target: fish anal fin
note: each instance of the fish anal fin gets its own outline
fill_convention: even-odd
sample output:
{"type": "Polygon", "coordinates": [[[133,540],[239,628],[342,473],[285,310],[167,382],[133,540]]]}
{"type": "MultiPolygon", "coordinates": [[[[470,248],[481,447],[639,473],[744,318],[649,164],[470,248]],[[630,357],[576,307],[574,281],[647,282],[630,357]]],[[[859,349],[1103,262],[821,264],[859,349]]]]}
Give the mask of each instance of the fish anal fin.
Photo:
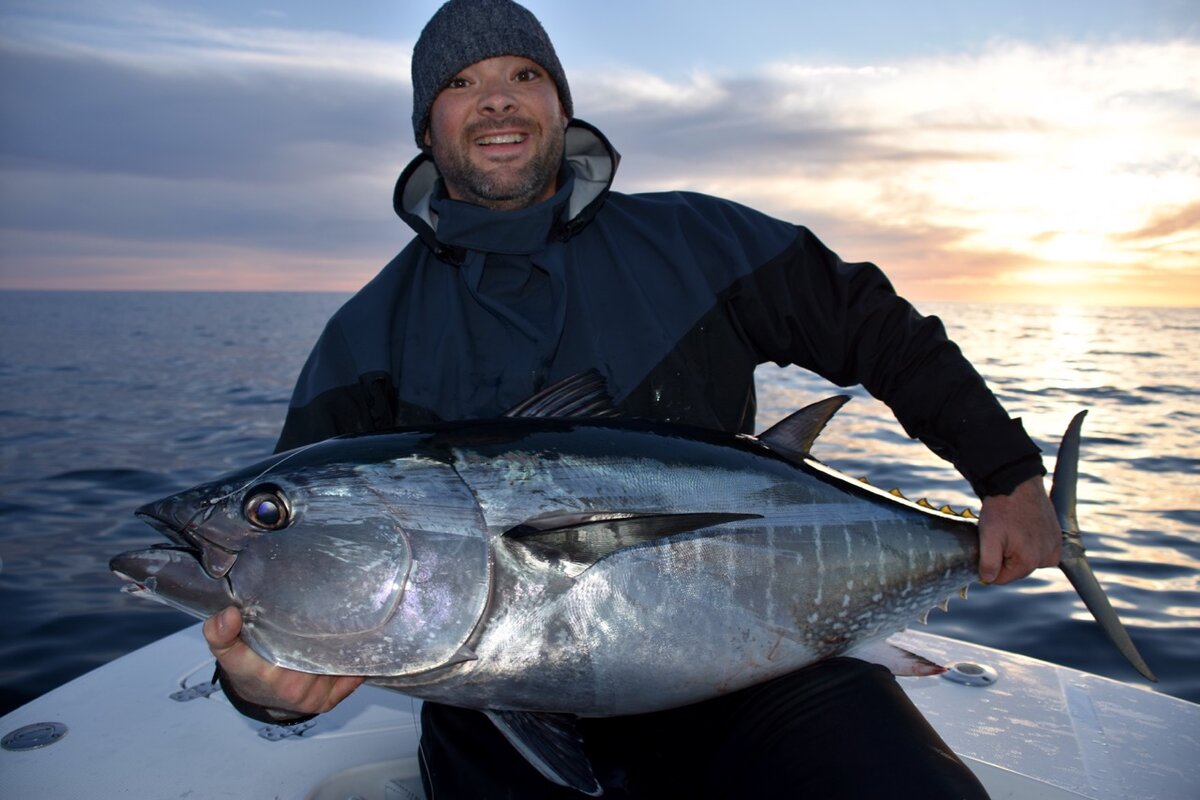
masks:
{"type": "Polygon", "coordinates": [[[795,462],[803,461],[809,454],[813,444],[830,419],[850,398],[846,395],[837,395],[812,404],[791,414],[761,434],[758,439],[771,450],[795,462]]]}
{"type": "Polygon", "coordinates": [[[548,780],[590,796],[600,796],[603,791],[593,772],[590,762],[583,748],[582,739],[576,730],[575,717],[569,715],[519,711],[485,710],[486,714],[511,744],[548,780]]]}
{"type": "Polygon", "coordinates": [[[946,668],[924,657],[891,644],[886,641],[875,641],[849,650],[845,655],[885,666],[896,676],[927,676],[940,674],[946,671],[946,668]]]}

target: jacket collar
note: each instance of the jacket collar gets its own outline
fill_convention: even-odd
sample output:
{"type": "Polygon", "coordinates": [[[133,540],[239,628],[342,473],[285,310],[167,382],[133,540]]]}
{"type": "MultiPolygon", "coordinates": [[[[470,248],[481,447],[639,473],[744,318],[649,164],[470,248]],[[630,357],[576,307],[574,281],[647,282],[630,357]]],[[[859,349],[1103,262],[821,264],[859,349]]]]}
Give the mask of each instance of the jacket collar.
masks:
{"type": "Polygon", "coordinates": [[[393,205],[396,212],[440,259],[457,264],[462,263],[466,250],[481,249],[497,252],[532,252],[553,238],[567,239],[587,225],[602,205],[611,186],[620,156],[598,129],[580,120],[571,120],[566,131],[564,160],[571,173],[554,197],[529,208],[506,212],[494,211],[445,198],[438,170],[429,154],[424,152],[416,157],[400,175],[394,191],[393,205]],[[497,245],[496,225],[518,224],[504,245],[497,245]]]}
{"type": "Polygon", "coordinates": [[[438,241],[447,246],[486,253],[523,254],[528,255],[544,248],[551,232],[565,223],[568,204],[574,188],[575,175],[565,168],[559,175],[559,189],[551,198],[528,207],[509,211],[494,211],[479,205],[451,199],[447,196],[441,183],[437,183],[428,202],[438,241]]]}

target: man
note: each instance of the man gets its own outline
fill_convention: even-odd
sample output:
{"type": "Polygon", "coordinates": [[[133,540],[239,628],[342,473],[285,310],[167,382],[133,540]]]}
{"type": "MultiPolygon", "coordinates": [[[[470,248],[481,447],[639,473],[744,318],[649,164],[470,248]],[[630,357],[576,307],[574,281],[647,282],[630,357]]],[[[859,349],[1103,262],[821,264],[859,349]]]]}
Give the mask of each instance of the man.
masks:
{"type": "MultiPolygon", "coordinates": [[[[450,0],[429,21],[413,51],[414,133],[422,152],[400,176],[394,199],[397,211],[418,236],[330,321],[299,379],[278,447],[284,450],[334,435],[430,421],[497,416],[549,383],[591,368],[605,375],[619,410],[633,416],[749,433],[754,423],[753,367],[768,360],[801,365],[843,385],[861,383],[891,407],[908,432],[954,463],[982,497],[980,578],[1006,584],[1058,559],[1060,531],[1042,486],[1044,472],[1037,448],[1000,406],[936,319],[916,314],[872,264],[844,264],[808,231],[721,199],[683,193],[625,196],[609,190],[619,157],[599,131],[574,118],[569,85],[549,38],[531,13],[509,0],[450,0]]],[[[609,796],[982,797],[984,791],[909,703],[888,672],[844,657],[697,706],[634,717],[581,721],[585,747],[609,796]]],[[[546,782],[479,713],[426,703],[423,710],[422,769],[430,797],[571,797],[575,793],[546,782]]],[[[307,675],[268,665],[241,642],[239,613],[229,608],[204,625],[229,698],[247,714],[280,722],[329,710],[361,683],[361,678],[307,675]]]]}

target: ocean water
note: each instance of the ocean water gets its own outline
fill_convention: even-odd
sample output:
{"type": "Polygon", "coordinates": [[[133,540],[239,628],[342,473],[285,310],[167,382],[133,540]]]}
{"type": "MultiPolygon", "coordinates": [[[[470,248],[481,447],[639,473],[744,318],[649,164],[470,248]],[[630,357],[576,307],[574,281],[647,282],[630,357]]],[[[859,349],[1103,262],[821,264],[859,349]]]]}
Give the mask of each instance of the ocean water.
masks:
{"type": "MultiPolygon", "coordinates": [[[[131,513],[135,507],[270,453],[295,379],[311,344],[344,295],[289,293],[74,293],[0,292],[0,615],[0,714],[80,674],[192,622],[180,612],[125,596],[106,566],[111,555],[162,540],[131,513]]],[[[1200,309],[1132,309],[930,304],[921,310],[939,315],[1013,414],[1021,417],[1052,463],[1060,435],[1075,412],[1087,409],[1081,460],[1079,515],[1093,567],[1160,682],[1153,688],[1200,703],[1200,367],[1191,353],[1200,341],[1200,309]]],[[[969,598],[931,615],[929,629],[1136,683],[1142,681],[1107,642],[1058,570],[1046,569],[1011,587],[974,587],[969,598]]],[[[849,474],[941,504],[979,508],[964,481],[947,465],[907,438],[885,407],[856,389],[855,400],[839,413],[813,449],[816,456],[849,474]]],[[[760,430],[803,404],[840,390],[800,371],[765,367],[759,371],[760,430]]]]}

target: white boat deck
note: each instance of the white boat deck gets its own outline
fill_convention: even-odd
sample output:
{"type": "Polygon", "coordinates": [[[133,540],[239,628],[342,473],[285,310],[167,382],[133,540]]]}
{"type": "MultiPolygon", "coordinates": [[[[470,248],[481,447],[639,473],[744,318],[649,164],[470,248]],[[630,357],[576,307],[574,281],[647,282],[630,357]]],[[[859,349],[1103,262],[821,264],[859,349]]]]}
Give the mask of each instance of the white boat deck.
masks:
{"type": "MultiPolygon", "coordinates": [[[[282,800],[411,800],[422,797],[416,758],[420,702],[377,687],[365,687],[298,736],[270,736],[279,731],[239,716],[219,692],[181,702],[171,694],[209,681],[213,666],[197,624],[104,666],[0,718],[0,737],[36,723],[62,723],[67,732],[52,744],[25,751],[0,750],[0,796],[9,800],[76,797],[158,799],[275,798],[282,800]]],[[[923,633],[905,632],[894,641],[942,663],[973,662],[994,667],[999,679],[985,687],[970,687],[939,678],[904,678],[902,685],[941,734],[979,776],[994,797],[1028,800],[1197,800],[1200,796],[1200,706],[1137,687],[1008,653],[923,633]]]]}

